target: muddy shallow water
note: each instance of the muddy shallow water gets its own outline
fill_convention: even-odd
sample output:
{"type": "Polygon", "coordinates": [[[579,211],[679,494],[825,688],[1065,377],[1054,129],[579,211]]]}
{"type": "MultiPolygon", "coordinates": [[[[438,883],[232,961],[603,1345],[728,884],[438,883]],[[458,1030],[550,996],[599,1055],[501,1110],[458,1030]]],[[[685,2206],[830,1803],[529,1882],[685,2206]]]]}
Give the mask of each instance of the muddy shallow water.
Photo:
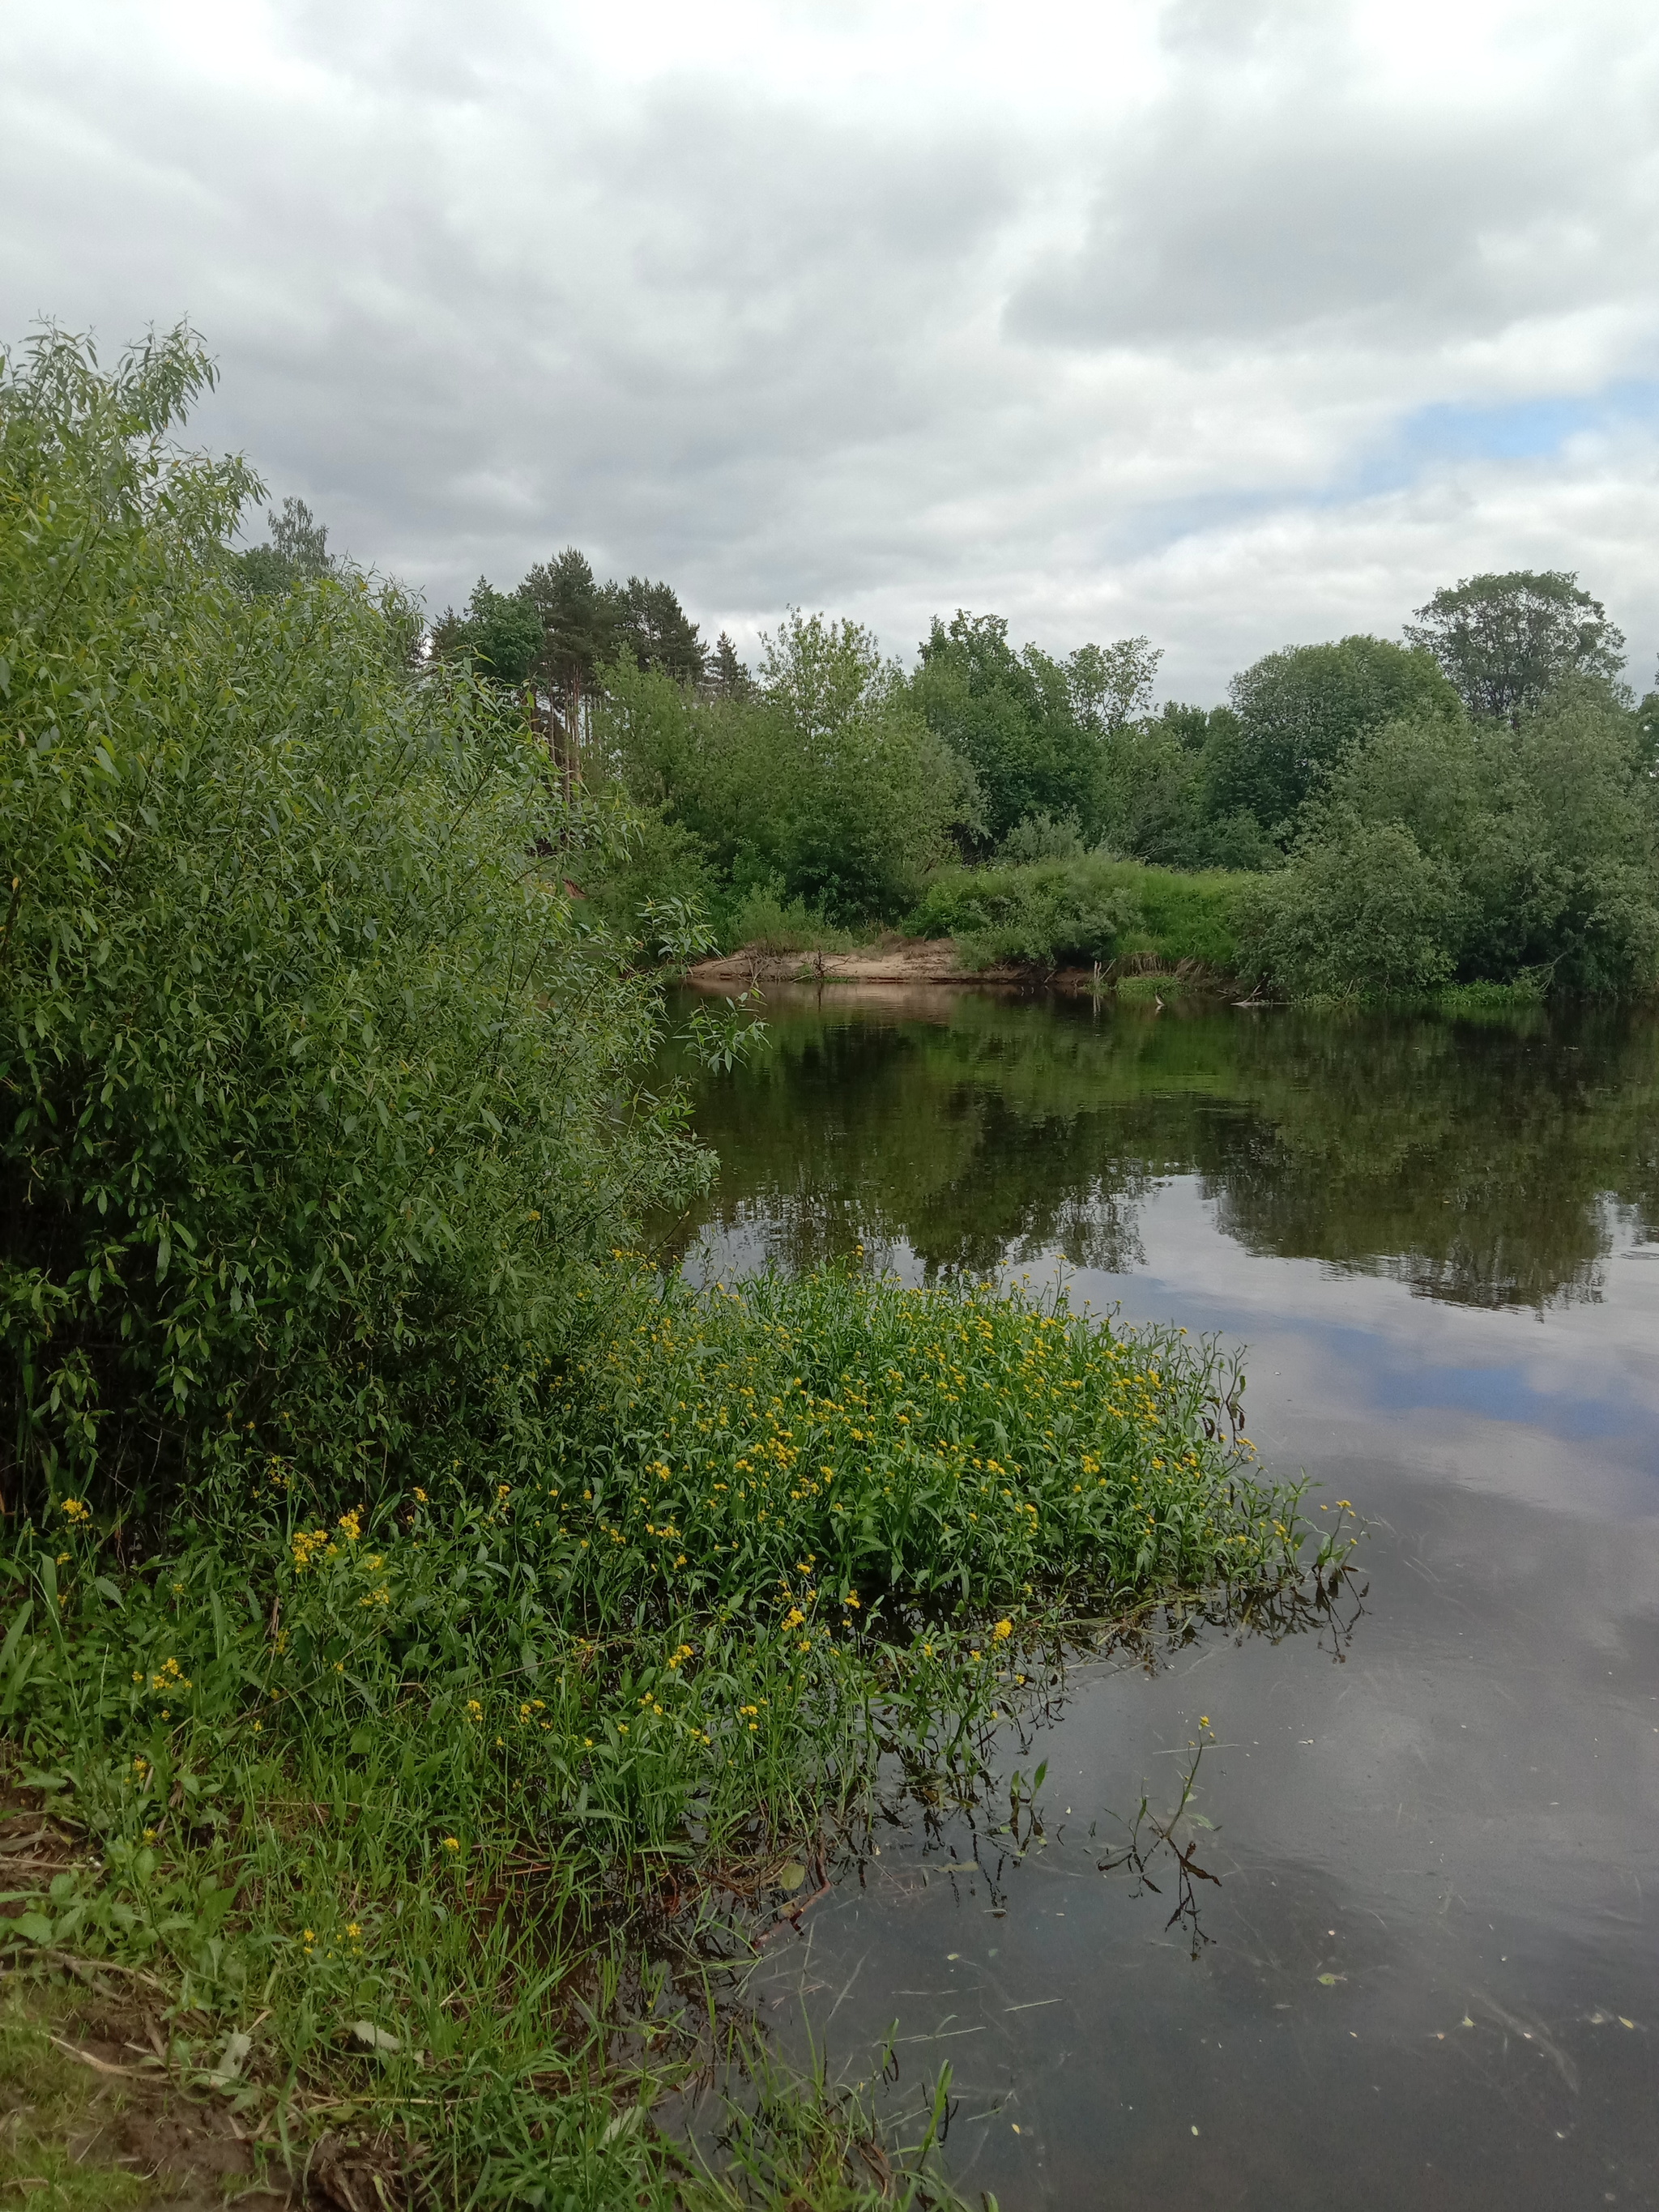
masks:
{"type": "Polygon", "coordinates": [[[1300,1469],[1368,1516],[1358,1605],[1279,1639],[1206,1627],[1147,1663],[1126,1652],[1072,1670],[1058,1715],[1009,1765],[1048,1765],[1033,1848],[994,1832],[1008,1809],[887,1825],[879,1848],[771,1946],[751,1994],[785,2050],[827,2049],[832,2073],[866,2079],[890,2033],[900,2100],[949,2060],[954,2073],[945,2163],[959,2187],[1004,2206],[1551,2208],[1659,2204],[1659,1024],[1637,1014],[1478,1024],[1217,1010],[1155,1013],[942,992],[771,991],[765,1054],[699,1087],[698,1127],[722,1154],[718,1188],[681,1237],[698,1273],[802,1263],[856,1244],[914,1279],[955,1267],[1068,1275],[1073,1297],[1246,1344],[1249,1431],[1276,1472],[1300,1469]],[[1187,1914],[1168,1855],[1103,1873],[1144,1790],[1154,1813],[1174,1804],[1206,1719],[1214,1738],[1196,1777],[1200,1881],[1187,1914]]]}

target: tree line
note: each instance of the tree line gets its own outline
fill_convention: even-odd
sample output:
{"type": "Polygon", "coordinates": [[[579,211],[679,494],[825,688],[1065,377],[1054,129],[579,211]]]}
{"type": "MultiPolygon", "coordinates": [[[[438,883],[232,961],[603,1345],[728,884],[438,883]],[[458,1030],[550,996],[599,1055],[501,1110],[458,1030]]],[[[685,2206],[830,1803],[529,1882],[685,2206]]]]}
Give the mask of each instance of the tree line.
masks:
{"type": "MultiPolygon", "coordinates": [[[[1012,641],[1003,617],[961,611],[934,620],[908,670],[860,623],[791,611],[747,666],[725,631],[710,647],[667,582],[599,580],[586,555],[570,546],[505,591],[480,578],[465,605],[432,623],[423,647],[435,666],[465,663],[489,686],[523,696],[572,788],[624,798],[635,817],[632,841],[594,888],[622,922],[648,898],[680,897],[702,908],[731,942],[782,915],[828,929],[902,921],[938,868],[1072,864],[1108,855],[1179,871],[1237,871],[1277,879],[1247,907],[1255,958],[1296,989],[1405,987],[1533,973],[1583,988],[1629,988],[1659,965],[1655,768],[1659,762],[1659,695],[1637,701],[1623,680],[1625,641],[1600,602],[1566,571],[1486,573],[1437,591],[1393,640],[1366,635],[1275,650],[1236,674],[1223,704],[1153,703],[1160,652],[1143,635],[1057,653],[1012,641]]],[[[325,534],[298,501],[272,517],[270,543],[241,557],[249,588],[276,591],[328,562],[325,534]]]]}

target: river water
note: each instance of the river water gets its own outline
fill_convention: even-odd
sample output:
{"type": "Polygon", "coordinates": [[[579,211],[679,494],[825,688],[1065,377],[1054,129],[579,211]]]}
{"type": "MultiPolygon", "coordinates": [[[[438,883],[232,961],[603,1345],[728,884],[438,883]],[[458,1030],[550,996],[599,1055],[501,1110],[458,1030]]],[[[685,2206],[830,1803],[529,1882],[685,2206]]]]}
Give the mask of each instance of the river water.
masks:
{"type": "Polygon", "coordinates": [[[769,1260],[794,1267],[856,1245],[915,1280],[956,1268],[1067,1276],[1073,1298],[1246,1345],[1248,1428],[1270,1469],[1310,1475],[1315,1501],[1352,1498],[1368,1521],[1352,1598],[1299,1633],[1238,1635],[1216,1626],[1071,1668],[1055,1715],[1011,1764],[1048,1763],[1033,1849],[997,1832],[1007,1804],[929,1824],[897,1808],[869,1851],[769,1948],[750,1996],[790,2055],[821,2051],[836,2079],[871,2079],[890,2035],[890,2105],[952,2065],[946,2168],[964,2195],[1025,2207],[1548,2209],[1659,2203],[1659,1023],[1637,1013],[1468,1023],[1224,1008],[1150,1010],[956,991],[772,990],[768,1048],[749,1066],[701,1081],[696,1123],[722,1159],[717,1187],[684,1233],[690,1267],[724,1277],[769,1260]],[[1206,1735],[1187,1828],[1205,1872],[1187,1912],[1168,1851],[1106,1871],[1140,1798],[1167,1812],[1206,1735]]]}

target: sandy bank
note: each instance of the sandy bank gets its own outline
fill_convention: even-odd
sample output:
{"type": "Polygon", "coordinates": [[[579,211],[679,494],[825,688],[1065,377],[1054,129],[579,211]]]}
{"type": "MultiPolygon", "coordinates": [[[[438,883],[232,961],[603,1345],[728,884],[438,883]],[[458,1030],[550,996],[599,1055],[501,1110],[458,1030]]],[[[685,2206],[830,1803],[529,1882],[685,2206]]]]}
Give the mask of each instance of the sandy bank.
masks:
{"type": "Polygon", "coordinates": [[[702,962],[690,969],[687,980],[694,986],[727,992],[769,981],[832,981],[854,983],[953,984],[1025,984],[1034,980],[1030,971],[1011,964],[966,974],[959,969],[953,939],[923,940],[895,938],[848,952],[809,951],[781,953],[751,946],[702,962]]]}

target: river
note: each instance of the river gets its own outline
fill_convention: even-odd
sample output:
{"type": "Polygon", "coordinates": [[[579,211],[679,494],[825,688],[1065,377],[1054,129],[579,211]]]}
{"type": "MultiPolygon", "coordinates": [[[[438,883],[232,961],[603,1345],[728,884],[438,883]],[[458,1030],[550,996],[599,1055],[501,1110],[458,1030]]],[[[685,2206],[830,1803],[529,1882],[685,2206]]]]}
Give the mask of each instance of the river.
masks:
{"type": "Polygon", "coordinates": [[[726,1277],[770,1260],[793,1268],[855,1247],[915,1280],[957,1269],[1066,1276],[1073,1298],[1246,1346],[1248,1429],[1269,1468],[1312,1478],[1311,1504],[1352,1498],[1367,1522],[1351,1600],[1298,1632],[1242,1634],[1206,1624],[1070,1667],[1053,1717],[1008,1764],[1048,1765],[1028,1849],[1006,1832],[1007,1802],[929,1821],[896,1803],[860,1856],[767,1953],[750,1997],[784,2050],[823,2051],[834,2077],[869,2081],[891,2035],[888,2108],[953,2067],[945,2168],[963,2194],[1026,2208],[1565,2208],[1659,2204],[1659,1024],[1650,1014],[1592,1012],[1487,1022],[1001,997],[983,991],[772,989],[767,1046],[745,1066],[698,1079],[696,1127],[720,1152],[717,1184],[678,1238],[693,1273],[726,1277]],[[1140,1796],[1164,1813],[1209,1740],[1195,1779],[1192,1910],[1167,1851],[1112,1868],[1140,1796]]]}

